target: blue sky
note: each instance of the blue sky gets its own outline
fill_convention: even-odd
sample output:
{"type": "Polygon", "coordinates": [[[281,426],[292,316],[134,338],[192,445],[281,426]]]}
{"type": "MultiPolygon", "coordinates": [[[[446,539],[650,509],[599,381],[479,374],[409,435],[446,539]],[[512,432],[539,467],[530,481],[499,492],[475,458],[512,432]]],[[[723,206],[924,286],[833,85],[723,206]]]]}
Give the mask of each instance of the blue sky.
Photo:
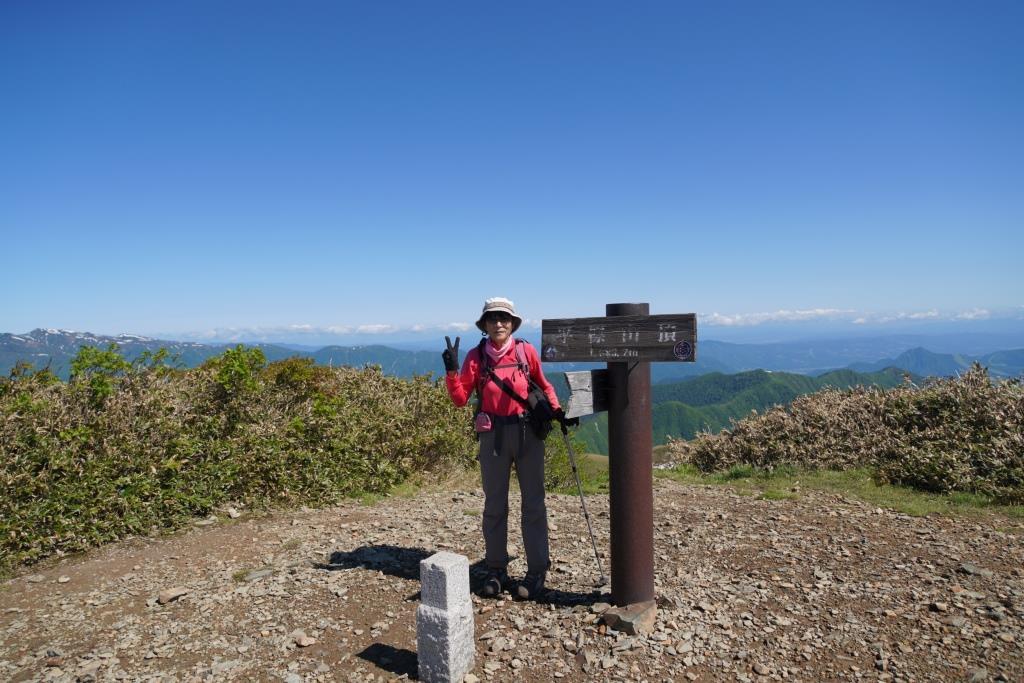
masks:
{"type": "Polygon", "coordinates": [[[681,2],[647,3],[43,2],[0,4],[0,234],[6,257],[0,270],[0,331],[23,332],[36,327],[212,338],[262,335],[297,341],[419,329],[431,336],[473,321],[485,296],[509,295],[528,319],[601,315],[607,302],[646,301],[659,313],[698,312],[705,330],[808,321],[851,326],[895,321],[1024,319],[1024,125],[1024,5],[1018,2],[681,2]]]}

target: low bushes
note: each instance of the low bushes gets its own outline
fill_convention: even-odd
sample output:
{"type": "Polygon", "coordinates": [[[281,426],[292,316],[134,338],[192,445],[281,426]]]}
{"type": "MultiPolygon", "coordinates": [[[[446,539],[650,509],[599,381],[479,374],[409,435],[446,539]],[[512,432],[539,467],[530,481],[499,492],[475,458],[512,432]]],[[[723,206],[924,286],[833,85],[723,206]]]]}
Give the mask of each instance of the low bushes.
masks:
{"type": "Polygon", "coordinates": [[[545,489],[552,492],[567,493],[575,495],[578,491],[576,479],[571,464],[575,461],[580,483],[586,493],[607,491],[608,481],[608,471],[607,464],[598,463],[586,453],[585,445],[573,430],[569,435],[575,458],[571,459],[563,436],[557,424],[545,441],[545,489]]]}
{"type": "Polygon", "coordinates": [[[144,357],[132,365],[122,360],[114,348],[82,350],[73,366],[72,380],[64,384],[48,372],[16,368],[10,378],[0,380],[0,569],[131,535],[176,528],[229,502],[255,507],[296,504],[322,505],[359,492],[382,492],[416,472],[436,472],[472,464],[475,445],[466,412],[453,407],[442,384],[423,377],[407,380],[384,376],[379,369],[319,368],[309,359],[294,358],[267,365],[261,351],[238,346],[190,371],[168,367],[162,354],[144,357]]]}
{"type": "Polygon", "coordinates": [[[703,434],[691,441],[674,441],[669,446],[674,460],[693,464],[706,473],[745,464],[768,469],[782,465],[837,469],[871,466],[879,480],[935,492],[963,491],[982,494],[1004,503],[1024,503],[1024,388],[1018,380],[992,384],[986,370],[977,364],[959,378],[934,380],[921,387],[910,385],[888,390],[858,388],[842,391],[830,389],[797,398],[789,407],[776,407],[762,414],[754,413],[717,435],[703,434]]]}

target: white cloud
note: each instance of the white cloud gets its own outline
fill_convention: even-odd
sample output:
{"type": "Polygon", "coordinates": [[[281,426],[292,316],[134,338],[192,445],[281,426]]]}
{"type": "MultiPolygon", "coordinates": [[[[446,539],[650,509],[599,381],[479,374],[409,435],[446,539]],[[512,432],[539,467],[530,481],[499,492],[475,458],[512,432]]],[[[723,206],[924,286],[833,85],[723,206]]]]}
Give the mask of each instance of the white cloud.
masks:
{"type": "Polygon", "coordinates": [[[699,315],[700,323],[710,326],[755,326],[768,323],[778,323],[826,320],[845,322],[856,325],[881,324],[905,321],[915,322],[924,321],[958,321],[987,320],[996,316],[989,309],[977,308],[964,311],[942,311],[935,309],[889,313],[876,313],[843,309],[823,308],[800,310],[781,310],[770,312],[731,314],[712,313],[699,315]]]}
{"type": "Polygon", "coordinates": [[[731,326],[750,326],[773,322],[792,322],[825,319],[834,319],[846,317],[853,315],[855,311],[838,309],[809,309],[807,310],[780,310],[773,312],[725,315],[717,313],[705,314],[700,315],[701,322],[708,325],[731,326]]]}
{"type": "Polygon", "coordinates": [[[964,311],[958,314],[956,317],[961,320],[985,320],[991,318],[991,313],[986,309],[976,308],[969,311],[964,311]]]}
{"type": "Polygon", "coordinates": [[[356,332],[360,334],[384,334],[398,332],[400,328],[387,324],[365,324],[357,327],[356,332]]]}
{"type": "MultiPolygon", "coordinates": [[[[1024,306],[995,310],[980,307],[961,311],[941,311],[937,309],[881,313],[837,308],[783,309],[767,312],[725,314],[717,312],[697,314],[702,326],[749,327],[768,324],[779,324],[815,321],[844,323],[861,326],[902,322],[949,321],[975,321],[1007,317],[1019,319],[1024,317],[1024,306]]],[[[227,327],[188,332],[149,334],[161,338],[200,341],[243,342],[250,341],[300,341],[307,337],[310,343],[318,343],[333,337],[346,337],[356,335],[423,335],[471,332],[475,330],[475,323],[462,321],[443,323],[418,323],[407,325],[380,323],[368,323],[356,325],[315,325],[307,323],[297,323],[277,326],[227,327]]],[[[521,329],[531,332],[540,330],[543,320],[526,318],[521,329]]]]}
{"type": "Polygon", "coordinates": [[[911,313],[907,317],[912,320],[931,320],[938,319],[940,316],[939,312],[935,310],[929,310],[931,311],[911,313]]]}
{"type": "MultiPolygon", "coordinates": [[[[938,311],[933,309],[928,311],[908,312],[901,312],[875,317],[872,321],[878,323],[883,323],[910,320],[914,321],[925,320],[938,320],[943,319],[941,315],[938,311]]],[[[952,319],[953,315],[947,315],[944,319],[952,319]]]]}

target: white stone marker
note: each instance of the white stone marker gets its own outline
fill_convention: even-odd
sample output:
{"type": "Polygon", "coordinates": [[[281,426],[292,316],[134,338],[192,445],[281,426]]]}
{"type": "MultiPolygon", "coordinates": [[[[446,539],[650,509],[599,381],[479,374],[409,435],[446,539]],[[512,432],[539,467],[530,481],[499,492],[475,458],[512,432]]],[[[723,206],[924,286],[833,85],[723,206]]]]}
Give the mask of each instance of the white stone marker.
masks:
{"type": "Polygon", "coordinates": [[[420,562],[421,602],[416,612],[417,624],[418,673],[420,680],[429,683],[458,683],[473,668],[475,659],[474,621],[469,589],[469,562],[467,557],[453,553],[441,551],[420,562]]]}

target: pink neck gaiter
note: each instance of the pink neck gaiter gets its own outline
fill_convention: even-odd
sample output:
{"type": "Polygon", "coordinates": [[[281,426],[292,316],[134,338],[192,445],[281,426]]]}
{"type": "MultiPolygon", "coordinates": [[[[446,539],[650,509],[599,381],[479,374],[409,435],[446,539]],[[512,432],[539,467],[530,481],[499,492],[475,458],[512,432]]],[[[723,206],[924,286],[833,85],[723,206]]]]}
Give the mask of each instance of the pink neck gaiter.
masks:
{"type": "Polygon", "coordinates": [[[493,364],[497,364],[500,359],[514,346],[514,339],[510,336],[508,340],[500,348],[495,346],[493,342],[489,339],[485,345],[485,349],[493,364]]]}

